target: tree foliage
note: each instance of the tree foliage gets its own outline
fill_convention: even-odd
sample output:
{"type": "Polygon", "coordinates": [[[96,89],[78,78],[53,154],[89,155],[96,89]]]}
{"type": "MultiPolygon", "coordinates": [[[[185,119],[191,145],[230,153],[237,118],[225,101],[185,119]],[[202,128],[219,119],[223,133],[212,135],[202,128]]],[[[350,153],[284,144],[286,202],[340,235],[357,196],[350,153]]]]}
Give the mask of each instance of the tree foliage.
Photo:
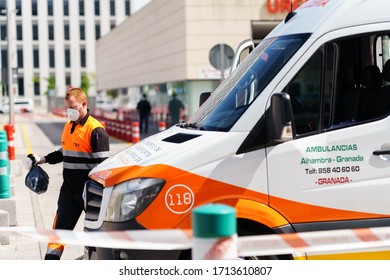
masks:
{"type": "Polygon", "coordinates": [[[81,78],[81,83],[80,88],[84,91],[87,96],[88,94],[88,92],[91,86],[90,78],[89,78],[87,74],[83,74],[81,78]]]}
{"type": "Polygon", "coordinates": [[[55,76],[49,76],[49,77],[44,80],[46,80],[48,84],[47,85],[47,91],[46,89],[45,93],[47,96],[51,90],[57,91],[56,90],[56,81],[55,76]]]}

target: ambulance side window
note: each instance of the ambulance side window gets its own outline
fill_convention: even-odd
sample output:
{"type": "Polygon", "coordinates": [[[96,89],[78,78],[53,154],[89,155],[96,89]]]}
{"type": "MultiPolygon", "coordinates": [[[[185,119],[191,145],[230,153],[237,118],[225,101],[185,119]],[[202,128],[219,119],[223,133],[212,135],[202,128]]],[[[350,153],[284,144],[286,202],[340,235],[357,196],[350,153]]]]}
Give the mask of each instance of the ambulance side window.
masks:
{"type": "Polygon", "coordinates": [[[296,135],[298,136],[306,134],[310,134],[318,132],[318,126],[320,109],[321,84],[323,57],[323,52],[321,48],[314,54],[306,64],[288,85],[282,91],[289,94],[291,99],[292,104],[296,135]]]}
{"type": "Polygon", "coordinates": [[[329,98],[325,98],[325,114],[329,114],[329,118],[324,120],[324,130],[337,129],[348,126],[357,125],[377,120],[388,116],[390,108],[390,87],[387,87],[387,78],[390,83],[390,61],[387,68],[386,63],[390,57],[390,43],[388,34],[366,34],[340,39],[327,45],[334,45],[335,53],[334,57],[335,65],[334,75],[335,85],[329,98]]]}
{"type": "Polygon", "coordinates": [[[327,131],[374,121],[386,117],[390,114],[390,38],[389,34],[372,33],[338,39],[327,43],[320,47],[282,91],[290,95],[293,111],[295,130],[297,138],[327,131]]]}

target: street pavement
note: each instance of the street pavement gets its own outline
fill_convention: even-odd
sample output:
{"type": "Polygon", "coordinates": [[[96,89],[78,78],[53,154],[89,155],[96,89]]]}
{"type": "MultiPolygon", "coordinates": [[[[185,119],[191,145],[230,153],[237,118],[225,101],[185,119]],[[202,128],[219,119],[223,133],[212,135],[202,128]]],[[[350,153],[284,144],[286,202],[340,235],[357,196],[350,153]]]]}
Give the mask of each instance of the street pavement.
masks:
{"type": "MultiPolygon", "coordinates": [[[[29,113],[15,115],[15,159],[11,164],[11,175],[13,174],[15,181],[14,186],[11,190],[11,199],[15,200],[16,208],[16,226],[22,226],[35,227],[39,229],[51,229],[57,206],[57,200],[62,181],[62,164],[51,165],[47,164],[41,165],[50,177],[50,181],[48,191],[39,195],[29,190],[25,185],[24,181],[27,171],[23,166],[24,161],[27,159],[26,155],[30,153],[35,153],[39,155],[45,155],[60,148],[58,144],[53,143],[50,139],[40,128],[43,124],[56,124],[60,126],[65,123],[65,119],[45,112],[38,112],[33,114],[29,113]]],[[[0,260],[39,260],[43,259],[46,251],[46,243],[41,243],[31,238],[14,235],[9,235],[9,244],[5,245],[0,245],[0,260]]],[[[84,246],[66,245],[62,260],[84,260],[84,246]]],[[[110,138],[110,149],[113,154],[131,145],[131,143],[127,143],[119,140],[110,138]]],[[[74,231],[83,231],[83,225],[84,213],[80,219],[74,231]]],[[[4,124],[8,123],[8,115],[0,115],[0,123],[2,129],[4,124]]]]}

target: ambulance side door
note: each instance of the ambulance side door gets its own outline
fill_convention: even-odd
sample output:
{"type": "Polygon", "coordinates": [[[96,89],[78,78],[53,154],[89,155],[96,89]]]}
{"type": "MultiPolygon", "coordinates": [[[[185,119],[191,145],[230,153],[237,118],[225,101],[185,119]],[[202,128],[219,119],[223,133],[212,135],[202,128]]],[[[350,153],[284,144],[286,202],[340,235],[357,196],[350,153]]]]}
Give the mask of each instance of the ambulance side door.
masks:
{"type": "Polygon", "coordinates": [[[299,61],[273,92],[287,92],[290,96],[293,113],[293,127],[296,135],[293,140],[278,144],[271,144],[266,148],[270,205],[286,217],[297,231],[305,231],[390,225],[390,156],[385,151],[390,151],[390,88],[384,89],[389,83],[382,81],[380,70],[386,71],[385,63],[389,57],[389,37],[385,30],[390,30],[389,24],[372,26],[350,28],[329,33],[314,43],[312,50],[307,52],[309,59],[299,61]],[[378,39],[382,45],[378,48],[378,39]],[[385,95],[388,90],[389,98],[385,95]]]}

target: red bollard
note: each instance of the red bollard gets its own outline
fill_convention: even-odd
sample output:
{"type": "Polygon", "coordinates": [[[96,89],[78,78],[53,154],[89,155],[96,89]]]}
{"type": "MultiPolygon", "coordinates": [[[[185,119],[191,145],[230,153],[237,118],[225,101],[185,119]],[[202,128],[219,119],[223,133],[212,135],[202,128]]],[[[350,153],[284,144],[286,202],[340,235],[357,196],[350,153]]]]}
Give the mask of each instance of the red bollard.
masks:
{"type": "Polygon", "coordinates": [[[140,136],[139,123],[137,122],[133,122],[132,125],[132,143],[134,144],[140,141],[140,136]]]}
{"type": "Polygon", "coordinates": [[[125,141],[127,142],[131,142],[132,140],[131,124],[130,121],[126,121],[125,124],[126,137],[125,141]]]}
{"type": "Polygon", "coordinates": [[[15,132],[14,125],[12,124],[5,124],[4,126],[4,130],[5,130],[7,134],[8,144],[8,156],[9,160],[14,160],[15,158],[15,152],[14,141],[14,137],[13,133],[15,132]]]}
{"type": "Polygon", "coordinates": [[[120,139],[126,141],[126,126],[124,121],[121,121],[120,124],[120,139]]]}
{"type": "Polygon", "coordinates": [[[111,120],[107,119],[106,120],[107,124],[106,127],[107,133],[111,136],[113,135],[112,124],[111,120]]]}
{"type": "Polygon", "coordinates": [[[159,124],[159,132],[166,130],[166,123],[164,121],[160,121],[159,124]]]}
{"type": "Polygon", "coordinates": [[[120,132],[119,127],[119,123],[118,125],[117,120],[114,120],[113,123],[113,136],[119,139],[119,130],[120,132]]]}

